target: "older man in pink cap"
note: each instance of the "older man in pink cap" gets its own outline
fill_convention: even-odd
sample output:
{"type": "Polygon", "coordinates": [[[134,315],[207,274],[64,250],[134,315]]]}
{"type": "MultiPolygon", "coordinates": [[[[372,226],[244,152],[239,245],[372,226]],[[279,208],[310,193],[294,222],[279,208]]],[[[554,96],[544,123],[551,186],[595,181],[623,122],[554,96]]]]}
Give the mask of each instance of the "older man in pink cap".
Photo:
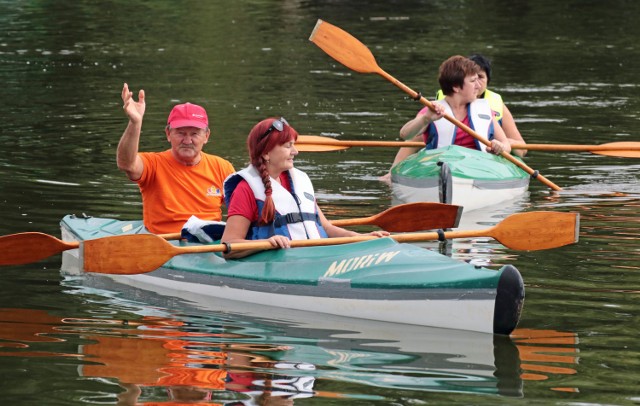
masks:
{"type": "Polygon", "coordinates": [[[144,225],[152,233],[170,233],[179,232],[187,220],[193,215],[203,220],[219,221],[222,217],[223,183],[227,176],[235,172],[231,163],[217,156],[205,153],[201,150],[209,140],[210,132],[207,114],[203,107],[189,103],[175,105],[168,118],[165,134],[172,148],[162,152],[139,152],[139,143],[145,107],[145,91],[140,89],[137,103],[133,98],[133,94],[125,83],[122,92],[123,108],[129,122],[118,144],[117,155],[118,168],[126,173],[127,177],[138,184],[142,195],[144,225]]]}

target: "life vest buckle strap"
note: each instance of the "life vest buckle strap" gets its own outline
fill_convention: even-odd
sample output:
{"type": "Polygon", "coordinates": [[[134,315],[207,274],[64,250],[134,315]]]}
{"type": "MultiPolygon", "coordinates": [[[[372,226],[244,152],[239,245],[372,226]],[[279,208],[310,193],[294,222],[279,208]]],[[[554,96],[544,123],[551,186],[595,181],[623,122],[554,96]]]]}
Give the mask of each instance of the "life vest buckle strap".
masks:
{"type": "Polygon", "coordinates": [[[315,213],[304,213],[295,212],[291,213],[287,213],[286,215],[282,215],[278,217],[274,220],[274,226],[276,227],[285,226],[283,225],[307,221],[315,221],[315,213]]]}
{"type": "Polygon", "coordinates": [[[284,224],[294,223],[303,221],[302,215],[299,213],[287,213],[285,217],[286,219],[286,223],[284,224]]]}

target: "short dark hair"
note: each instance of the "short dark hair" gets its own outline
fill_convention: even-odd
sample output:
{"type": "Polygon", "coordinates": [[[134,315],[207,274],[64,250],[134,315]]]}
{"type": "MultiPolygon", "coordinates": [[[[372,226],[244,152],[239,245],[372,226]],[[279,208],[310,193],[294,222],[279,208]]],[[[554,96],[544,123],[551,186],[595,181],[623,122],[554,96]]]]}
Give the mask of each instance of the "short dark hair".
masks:
{"type": "Polygon", "coordinates": [[[480,69],[479,65],[467,58],[459,55],[455,55],[447,59],[440,65],[438,81],[444,94],[448,96],[452,95],[456,86],[462,88],[464,85],[464,81],[467,76],[478,73],[480,69]]]}
{"type": "Polygon", "coordinates": [[[490,82],[491,78],[491,62],[488,58],[481,54],[473,54],[468,57],[470,59],[480,66],[481,69],[486,73],[487,79],[487,84],[490,82]]]}

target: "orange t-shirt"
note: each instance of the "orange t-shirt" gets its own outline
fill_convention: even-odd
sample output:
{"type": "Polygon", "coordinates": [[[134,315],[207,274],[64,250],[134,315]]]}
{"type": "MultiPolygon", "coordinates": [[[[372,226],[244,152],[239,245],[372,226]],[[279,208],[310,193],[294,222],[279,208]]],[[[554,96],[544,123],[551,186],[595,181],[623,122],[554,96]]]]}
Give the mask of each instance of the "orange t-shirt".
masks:
{"type": "Polygon", "coordinates": [[[231,163],[217,156],[202,153],[202,159],[197,165],[191,166],[182,165],[173,158],[170,150],[158,153],[140,153],[144,166],[142,176],[137,182],[142,195],[144,224],[149,231],[155,233],[172,233],[179,232],[186,221],[193,215],[203,220],[211,220],[218,221],[222,219],[223,183],[227,176],[235,172],[231,163]]]}

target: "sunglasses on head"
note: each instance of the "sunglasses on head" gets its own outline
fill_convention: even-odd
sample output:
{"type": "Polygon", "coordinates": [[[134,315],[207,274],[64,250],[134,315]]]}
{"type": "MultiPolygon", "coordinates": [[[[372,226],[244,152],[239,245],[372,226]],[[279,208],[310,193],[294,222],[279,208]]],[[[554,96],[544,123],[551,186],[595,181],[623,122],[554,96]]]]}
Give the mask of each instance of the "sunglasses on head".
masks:
{"type": "Polygon", "coordinates": [[[280,132],[282,132],[284,128],[284,125],[288,125],[288,122],[282,117],[279,119],[275,119],[271,124],[271,125],[259,139],[259,141],[263,140],[266,137],[274,130],[276,130],[280,132]]]}

